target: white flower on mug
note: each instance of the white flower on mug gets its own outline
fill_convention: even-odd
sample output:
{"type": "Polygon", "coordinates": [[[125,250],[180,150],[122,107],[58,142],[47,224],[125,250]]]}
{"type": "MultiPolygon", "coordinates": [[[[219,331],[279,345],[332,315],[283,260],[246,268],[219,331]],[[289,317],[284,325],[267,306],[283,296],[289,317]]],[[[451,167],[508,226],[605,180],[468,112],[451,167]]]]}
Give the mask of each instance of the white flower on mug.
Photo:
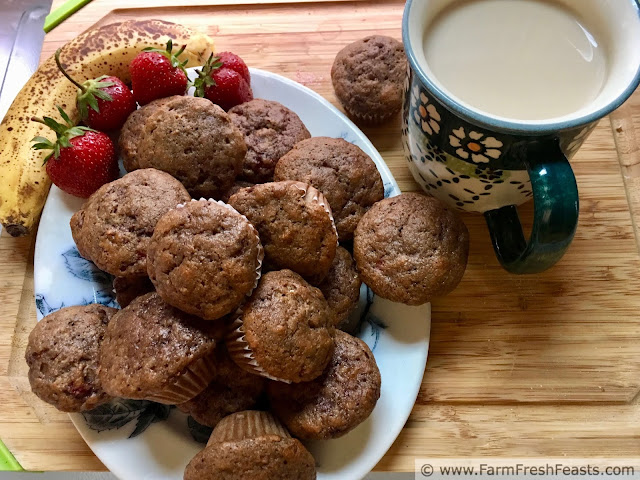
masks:
{"type": "Polygon", "coordinates": [[[411,91],[411,102],[412,106],[416,107],[418,102],[419,92],[420,94],[418,85],[414,85],[413,89],[411,91]]]}
{"type": "Polygon", "coordinates": [[[504,144],[493,137],[487,136],[482,133],[474,131],[469,131],[468,137],[463,126],[452,131],[453,135],[449,135],[450,145],[456,149],[456,154],[461,158],[466,160],[470,158],[474,163],[489,163],[492,159],[496,159],[500,157],[501,153],[500,149],[504,144]]]}
{"type": "Polygon", "coordinates": [[[412,97],[412,101],[414,108],[414,119],[418,125],[420,125],[423,131],[429,135],[440,133],[440,125],[441,117],[434,105],[430,101],[428,97],[424,93],[420,92],[418,96],[417,87],[414,90],[412,97]]]}

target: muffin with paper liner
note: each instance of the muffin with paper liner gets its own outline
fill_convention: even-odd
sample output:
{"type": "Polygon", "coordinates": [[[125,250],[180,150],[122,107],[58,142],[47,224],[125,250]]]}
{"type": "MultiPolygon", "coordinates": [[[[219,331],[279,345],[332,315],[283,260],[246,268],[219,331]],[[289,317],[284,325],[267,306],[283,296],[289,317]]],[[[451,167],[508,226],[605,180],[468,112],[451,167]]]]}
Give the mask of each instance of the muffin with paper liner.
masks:
{"type": "Polygon", "coordinates": [[[351,43],[338,52],[331,69],[331,78],[336,96],[348,114],[358,123],[366,125],[378,125],[389,120],[400,111],[402,104],[404,79],[407,71],[407,60],[402,42],[390,37],[381,35],[372,35],[351,43]]]}
{"type": "Polygon", "coordinates": [[[231,359],[224,345],[219,345],[216,349],[215,357],[216,371],[215,376],[207,388],[194,398],[182,404],[178,404],[177,408],[193,417],[198,423],[211,427],[215,427],[221,419],[230,414],[255,407],[266,389],[267,380],[263,377],[251,374],[240,368],[231,359]]]}
{"type": "Polygon", "coordinates": [[[91,304],[84,306],[74,306],[64,307],[47,315],[34,327],[29,336],[25,354],[25,359],[29,369],[28,376],[32,391],[41,399],[61,411],[70,412],[88,411],[111,400],[111,396],[104,391],[98,375],[99,367],[99,349],[109,322],[117,310],[100,304],[91,304]]]}
{"type": "Polygon", "coordinates": [[[274,413],[297,438],[308,440],[314,440],[338,438],[352,430],[368,418],[380,397],[381,377],[373,354],[367,345],[360,339],[338,330],[334,335],[335,347],[331,361],[321,376],[310,382],[300,385],[287,385],[280,382],[269,382],[268,389],[270,404],[274,413]]]}
{"type": "Polygon", "coordinates": [[[292,438],[285,428],[269,412],[255,411],[246,411],[233,414],[220,421],[212,433],[206,447],[191,460],[185,469],[184,480],[199,480],[213,478],[221,480],[245,480],[249,479],[262,480],[274,479],[283,480],[312,480],[316,478],[315,462],[311,454],[299,440],[292,438]]]}
{"type": "Polygon", "coordinates": [[[374,161],[359,147],[341,138],[319,137],[312,137],[296,144],[291,151],[281,157],[276,166],[274,176],[275,181],[292,180],[303,182],[313,186],[323,193],[331,208],[340,242],[352,240],[354,231],[361,218],[372,205],[384,198],[384,187],[382,178],[374,161]]]}
{"type": "Polygon", "coordinates": [[[149,245],[147,262],[148,274],[158,293],[166,302],[186,312],[208,320],[215,320],[235,311],[256,286],[261,274],[263,251],[257,231],[244,216],[225,203],[213,200],[200,199],[189,202],[169,211],[158,221],[149,245]]]}
{"type": "Polygon", "coordinates": [[[125,308],[114,314],[108,326],[101,346],[99,360],[99,375],[105,392],[115,397],[150,400],[166,404],[182,403],[196,396],[206,388],[216,373],[215,351],[217,340],[225,326],[224,322],[209,322],[181,311],[165,303],[157,293],[150,293],[135,299],[125,308]]]}
{"type": "Polygon", "coordinates": [[[191,197],[181,183],[169,174],[152,168],[136,170],[102,186],[87,199],[79,210],[74,213],[69,222],[72,236],[80,254],[84,258],[91,261],[100,269],[117,277],[138,277],[146,275],[146,255],[150,238],[159,219],[177,204],[189,201],[191,197]]]}
{"type": "Polygon", "coordinates": [[[320,191],[306,183],[294,181],[283,181],[255,185],[241,189],[230,197],[229,204],[239,212],[247,217],[257,230],[265,250],[265,268],[269,270],[289,269],[297,273],[311,283],[319,282],[326,277],[334,259],[338,242],[338,237],[329,203],[320,191]]]}
{"type": "Polygon", "coordinates": [[[232,359],[242,368],[251,373],[286,383],[294,383],[310,381],[322,374],[332,355],[334,323],[330,309],[320,290],[310,285],[299,275],[289,270],[265,273],[250,298],[237,313],[226,340],[227,348],[232,359]]]}
{"type": "Polygon", "coordinates": [[[253,183],[263,183],[272,181],[275,166],[279,159],[290,150],[298,142],[311,137],[310,133],[296,113],[280,103],[272,100],[257,98],[250,101],[237,105],[229,110],[229,115],[234,125],[243,133],[247,149],[239,179],[253,183]]]}

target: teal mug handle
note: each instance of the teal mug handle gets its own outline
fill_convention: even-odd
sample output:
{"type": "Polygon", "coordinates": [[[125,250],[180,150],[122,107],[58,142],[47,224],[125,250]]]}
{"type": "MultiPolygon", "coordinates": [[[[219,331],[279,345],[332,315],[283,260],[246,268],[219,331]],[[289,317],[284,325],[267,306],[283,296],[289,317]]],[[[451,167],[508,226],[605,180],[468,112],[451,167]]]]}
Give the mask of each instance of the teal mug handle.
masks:
{"type": "Polygon", "coordinates": [[[503,267],[511,273],[520,274],[538,273],[550,268],[563,256],[574,236],[577,227],[579,207],[577,184],[574,174],[566,157],[562,152],[557,141],[530,143],[523,155],[522,162],[526,165],[531,181],[534,205],[534,218],[531,236],[528,242],[525,238],[516,207],[512,205],[485,212],[485,216],[496,255],[503,267]]]}

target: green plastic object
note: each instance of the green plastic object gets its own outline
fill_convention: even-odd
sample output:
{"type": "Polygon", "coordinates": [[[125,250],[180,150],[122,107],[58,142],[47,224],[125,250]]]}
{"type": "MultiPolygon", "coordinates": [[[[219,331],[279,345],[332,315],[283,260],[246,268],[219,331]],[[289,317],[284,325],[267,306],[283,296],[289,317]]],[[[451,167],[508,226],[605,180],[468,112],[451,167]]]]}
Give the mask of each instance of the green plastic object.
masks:
{"type": "Polygon", "coordinates": [[[24,471],[24,470],[2,441],[0,439],[0,471],[24,471]]]}
{"type": "Polygon", "coordinates": [[[92,0],[68,0],[45,18],[44,31],[47,33],[57,26],[91,1],[92,0]]]}

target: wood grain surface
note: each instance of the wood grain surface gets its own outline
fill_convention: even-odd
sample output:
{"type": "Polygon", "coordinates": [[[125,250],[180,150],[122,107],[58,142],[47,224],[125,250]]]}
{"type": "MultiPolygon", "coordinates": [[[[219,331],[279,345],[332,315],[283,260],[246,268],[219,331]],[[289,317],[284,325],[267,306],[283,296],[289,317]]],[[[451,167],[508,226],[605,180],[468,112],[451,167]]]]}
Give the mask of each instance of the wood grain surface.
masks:
{"type": "MultiPolygon", "coordinates": [[[[414,411],[401,435],[376,470],[412,471],[414,457],[479,456],[521,457],[536,456],[640,456],[640,409],[637,398],[640,382],[640,259],[636,240],[640,207],[640,93],[636,93],[621,109],[602,121],[572,162],[580,190],[580,219],[576,237],[568,252],[556,267],[540,275],[512,276],[501,269],[493,253],[482,216],[465,215],[472,239],[469,266],[461,285],[448,297],[434,302],[431,344],[427,369],[414,411]]],[[[225,2],[203,1],[192,7],[160,7],[164,3],[140,0],[96,0],[46,36],[43,57],[99,20],[100,24],[130,18],[160,18],[198,27],[215,37],[218,50],[231,50],[241,55],[249,65],[279,73],[312,88],[337,105],[330,81],[330,66],[337,51],[349,42],[375,32],[400,38],[403,0],[262,3],[258,5],[210,5],[225,2]]],[[[33,238],[15,239],[2,234],[0,248],[0,436],[24,468],[38,470],[94,470],[105,469],[85,445],[66,416],[37,400],[29,390],[23,354],[27,336],[35,321],[32,256],[33,238]]],[[[385,159],[403,191],[417,190],[402,156],[399,116],[383,127],[363,129],[385,159]]],[[[525,222],[531,218],[531,204],[521,210],[525,222]]]]}

